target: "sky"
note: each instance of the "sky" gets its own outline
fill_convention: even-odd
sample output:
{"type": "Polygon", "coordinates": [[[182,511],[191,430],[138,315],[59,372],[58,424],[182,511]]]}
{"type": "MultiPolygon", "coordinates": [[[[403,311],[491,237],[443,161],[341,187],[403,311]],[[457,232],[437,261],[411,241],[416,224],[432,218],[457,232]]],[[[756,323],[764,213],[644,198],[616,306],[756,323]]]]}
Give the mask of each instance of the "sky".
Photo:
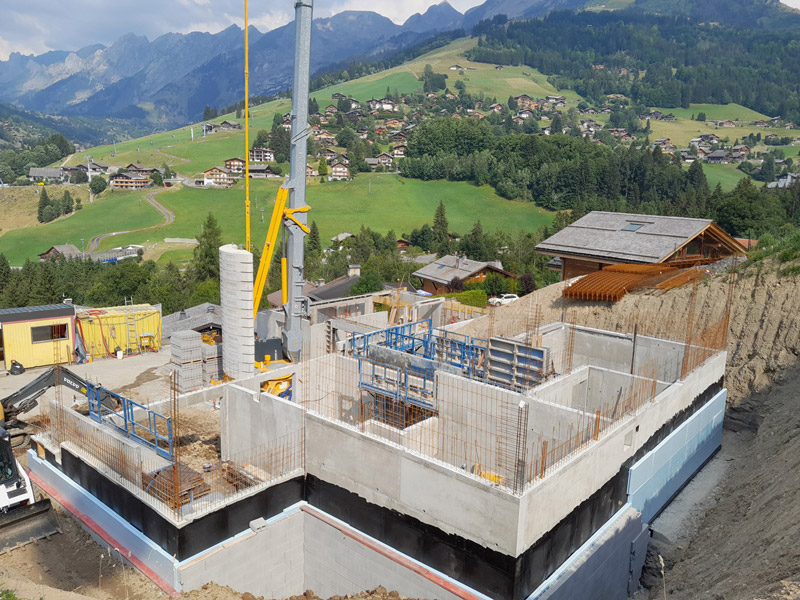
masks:
{"type": "MultiPolygon", "coordinates": [[[[114,2],[114,10],[109,10],[109,0],[28,0],[24,2],[0,1],[0,60],[6,60],[11,52],[40,54],[49,50],[77,50],[85,46],[98,43],[109,45],[125,34],[131,32],[146,36],[151,40],[165,33],[203,31],[215,33],[233,24],[243,25],[244,0],[140,0],[127,8],[118,0],[114,2]]],[[[379,3],[374,0],[314,0],[314,17],[328,17],[344,10],[374,10],[401,24],[415,12],[422,12],[441,0],[395,0],[379,3]]],[[[249,0],[250,23],[263,32],[283,25],[293,20],[294,0],[249,0]]],[[[449,0],[452,6],[462,12],[480,3],[484,0],[449,0]]]]}

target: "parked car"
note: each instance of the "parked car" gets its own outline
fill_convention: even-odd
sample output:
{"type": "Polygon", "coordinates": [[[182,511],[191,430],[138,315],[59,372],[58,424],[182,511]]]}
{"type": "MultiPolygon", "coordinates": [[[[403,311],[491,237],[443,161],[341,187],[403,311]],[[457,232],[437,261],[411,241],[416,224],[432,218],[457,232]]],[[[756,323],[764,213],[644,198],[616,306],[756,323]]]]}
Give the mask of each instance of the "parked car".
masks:
{"type": "Polygon", "coordinates": [[[519,299],[518,295],[514,294],[503,294],[498,297],[493,297],[488,300],[489,304],[493,306],[500,306],[509,304],[514,301],[519,299]]]}

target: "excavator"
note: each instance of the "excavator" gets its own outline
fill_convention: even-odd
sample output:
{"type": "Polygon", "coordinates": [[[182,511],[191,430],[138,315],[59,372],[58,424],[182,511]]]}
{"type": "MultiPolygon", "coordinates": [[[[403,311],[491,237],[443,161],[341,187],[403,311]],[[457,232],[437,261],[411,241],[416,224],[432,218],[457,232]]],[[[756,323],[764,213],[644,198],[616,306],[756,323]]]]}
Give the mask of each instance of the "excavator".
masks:
{"type": "Polygon", "coordinates": [[[90,388],[94,391],[96,399],[100,401],[107,409],[114,410],[118,409],[118,402],[113,394],[101,387],[92,386],[85,380],[66,368],[58,366],[50,368],[28,384],[16,392],[0,400],[0,425],[10,434],[13,447],[21,446],[27,441],[28,435],[25,429],[25,424],[19,417],[37,407],[39,399],[48,389],[57,385],[62,385],[84,396],[88,396],[90,388]]]}
{"type": "Polygon", "coordinates": [[[92,388],[101,404],[112,410],[117,409],[117,399],[103,388],[90,386],[85,380],[63,367],[54,367],[46,371],[24,387],[0,401],[0,554],[17,546],[61,532],[57,517],[48,498],[36,500],[33,487],[28,475],[14,455],[14,449],[24,444],[28,438],[25,423],[19,418],[38,405],[39,398],[52,386],[61,385],[87,396],[92,388]]]}

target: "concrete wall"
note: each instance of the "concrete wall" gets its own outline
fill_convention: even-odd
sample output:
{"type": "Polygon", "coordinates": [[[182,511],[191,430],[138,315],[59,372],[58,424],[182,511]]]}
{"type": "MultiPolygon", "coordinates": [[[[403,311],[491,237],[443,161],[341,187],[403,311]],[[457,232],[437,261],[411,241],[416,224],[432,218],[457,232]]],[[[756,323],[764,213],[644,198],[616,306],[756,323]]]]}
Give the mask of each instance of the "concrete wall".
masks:
{"type": "Polygon", "coordinates": [[[228,385],[225,391],[225,397],[221,405],[220,417],[221,423],[221,460],[228,460],[239,454],[264,445],[291,434],[301,432],[303,425],[303,409],[298,405],[265,393],[254,392],[235,385],[228,385]]]}
{"type": "Polygon", "coordinates": [[[529,547],[617,473],[621,464],[633,456],[640,447],[670,418],[691,405],[694,399],[723,376],[727,354],[723,352],[712,357],[703,365],[688,375],[686,379],[674,384],[662,392],[643,410],[604,434],[584,451],[562,465],[557,471],[538,481],[527,489],[521,500],[520,528],[515,555],[519,554],[529,547]]]}
{"type": "Polygon", "coordinates": [[[590,365],[629,373],[632,359],[633,343],[631,337],[627,335],[585,328],[576,328],[575,332],[573,362],[573,368],[583,365],[590,365]]]}
{"type": "Polygon", "coordinates": [[[491,483],[422,458],[400,447],[364,434],[355,429],[331,422],[308,412],[306,418],[306,472],[326,481],[352,491],[371,503],[404,513],[450,533],[460,535],[490,548],[513,556],[517,535],[517,519],[519,499],[494,487],[491,483]]]}
{"type": "Polygon", "coordinates": [[[572,600],[589,597],[586,591],[591,590],[590,597],[608,600],[626,600],[629,596],[632,581],[638,584],[647,544],[647,531],[641,520],[639,513],[629,505],[625,505],[611,520],[568,559],[559,569],[528,597],[528,600],[572,600]],[[638,556],[632,556],[632,545],[643,539],[645,543],[636,545],[638,556]],[[632,562],[634,566],[634,574],[631,573],[632,562]]]}
{"type": "Polygon", "coordinates": [[[336,528],[310,515],[306,515],[304,530],[306,553],[304,566],[305,574],[305,588],[324,598],[354,594],[382,586],[389,591],[396,591],[403,596],[415,598],[435,598],[439,600],[455,600],[459,597],[357,541],[344,535],[336,528]]]}
{"type": "Polygon", "coordinates": [[[491,385],[481,383],[445,373],[439,372],[437,376],[436,395],[440,421],[441,459],[460,469],[464,464],[469,471],[475,465],[481,465],[482,470],[496,473],[507,479],[513,479],[515,466],[509,459],[516,455],[516,449],[511,447],[519,439],[524,445],[524,434],[517,436],[515,431],[519,426],[519,412],[528,410],[526,400],[521,394],[491,385]]]}
{"type": "Polygon", "coordinates": [[[657,379],[666,382],[673,382],[679,379],[681,374],[681,366],[684,354],[685,344],[677,342],[642,336],[637,336],[635,347],[634,369],[636,372],[654,358],[658,364],[657,379]]]}
{"type": "Polygon", "coordinates": [[[248,592],[268,598],[280,598],[302,594],[305,589],[305,542],[304,531],[305,515],[295,507],[267,521],[259,521],[257,530],[253,530],[257,522],[251,523],[251,529],[200,555],[179,564],[177,574],[183,591],[196,589],[209,582],[214,582],[222,586],[228,586],[240,593],[248,592]]]}

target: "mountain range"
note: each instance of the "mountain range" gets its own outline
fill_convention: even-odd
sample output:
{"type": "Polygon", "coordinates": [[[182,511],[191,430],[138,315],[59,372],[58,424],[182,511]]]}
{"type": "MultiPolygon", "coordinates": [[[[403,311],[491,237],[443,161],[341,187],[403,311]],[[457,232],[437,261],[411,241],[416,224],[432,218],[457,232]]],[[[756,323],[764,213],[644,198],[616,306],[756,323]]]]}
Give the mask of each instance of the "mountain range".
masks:
{"type": "MultiPolygon", "coordinates": [[[[0,100],[26,109],[54,115],[131,119],[155,128],[179,125],[199,118],[205,106],[221,106],[233,104],[243,96],[242,53],[244,36],[240,28],[233,25],[218,33],[165,34],[152,41],[141,35],[127,34],[109,46],[93,44],[76,51],[52,51],[36,56],[13,53],[7,61],[0,61],[0,100]]],[[[481,20],[502,14],[512,17],[538,15],[556,8],[574,8],[586,0],[489,0],[461,15],[446,0],[410,17],[402,26],[372,11],[348,11],[314,21],[312,48],[312,72],[318,73],[352,59],[390,54],[426,40],[438,32],[468,29],[481,20]]],[[[294,24],[290,23],[264,34],[251,27],[250,40],[251,94],[271,94],[291,87],[294,34],[294,24]]]]}

